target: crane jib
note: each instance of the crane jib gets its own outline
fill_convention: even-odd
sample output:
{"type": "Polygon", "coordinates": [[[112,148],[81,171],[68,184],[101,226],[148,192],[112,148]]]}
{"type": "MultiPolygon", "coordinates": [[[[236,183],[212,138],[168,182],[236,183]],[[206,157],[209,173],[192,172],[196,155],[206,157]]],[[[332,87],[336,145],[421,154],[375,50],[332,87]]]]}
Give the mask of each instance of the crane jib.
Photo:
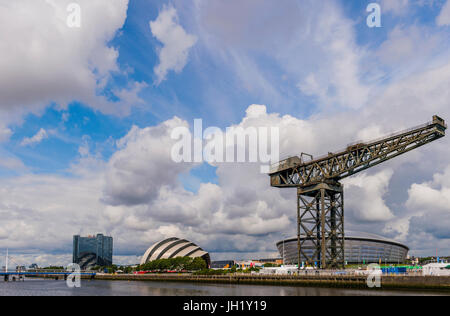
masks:
{"type": "Polygon", "coordinates": [[[358,142],[348,145],[347,148],[336,153],[332,153],[304,163],[300,157],[292,157],[282,161],[274,166],[269,174],[271,179],[271,186],[278,187],[304,187],[326,181],[337,181],[374,166],[441,138],[445,136],[445,132],[447,125],[443,119],[435,115],[431,122],[369,142],[358,142]]]}

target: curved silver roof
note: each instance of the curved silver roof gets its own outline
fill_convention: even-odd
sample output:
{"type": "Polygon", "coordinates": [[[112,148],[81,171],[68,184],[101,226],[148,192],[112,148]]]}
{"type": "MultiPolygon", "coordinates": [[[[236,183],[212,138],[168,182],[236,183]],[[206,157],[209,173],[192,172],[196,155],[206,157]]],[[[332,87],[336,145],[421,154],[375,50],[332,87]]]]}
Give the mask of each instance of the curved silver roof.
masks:
{"type": "MultiPolygon", "coordinates": [[[[399,242],[376,234],[364,232],[352,231],[346,231],[345,234],[345,239],[363,239],[367,240],[383,242],[388,243],[395,244],[408,249],[410,248],[399,242]]],[[[297,240],[297,236],[296,236],[289,238],[285,239],[286,243],[288,241],[297,240]]],[[[277,245],[283,242],[284,241],[278,241],[277,245]]]]}
{"type": "Polygon", "coordinates": [[[346,237],[351,238],[371,239],[389,242],[395,243],[399,243],[399,242],[392,239],[389,239],[385,237],[375,234],[371,233],[354,231],[347,231],[346,233],[346,237]]]}
{"type": "Polygon", "coordinates": [[[195,244],[185,239],[181,239],[176,237],[171,237],[156,243],[147,249],[141,260],[141,265],[155,260],[162,259],[166,259],[178,257],[189,257],[193,258],[202,257],[206,259],[209,265],[209,253],[205,251],[195,244]]]}

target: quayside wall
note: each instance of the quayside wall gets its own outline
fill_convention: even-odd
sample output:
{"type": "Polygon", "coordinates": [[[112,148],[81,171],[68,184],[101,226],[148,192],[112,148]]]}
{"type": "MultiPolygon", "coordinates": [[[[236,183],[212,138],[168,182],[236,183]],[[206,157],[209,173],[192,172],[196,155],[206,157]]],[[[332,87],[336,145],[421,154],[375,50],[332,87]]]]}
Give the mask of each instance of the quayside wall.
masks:
{"type": "MultiPolygon", "coordinates": [[[[262,275],[229,275],[211,276],[184,274],[156,274],[134,275],[120,275],[98,274],[94,278],[98,280],[146,281],[173,282],[208,283],[229,284],[274,285],[291,286],[299,286],[347,288],[362,288],[367,289],[367,276],[360,275],[354,276],[343,275],[331,276],[316,276],[312,275],[308,276],[262,275]]],[[[421,276],[381,276],[381,289],[400,289],[441,290],[450,291],[450,277],[429,276],[425,277],[421,276]]]]}

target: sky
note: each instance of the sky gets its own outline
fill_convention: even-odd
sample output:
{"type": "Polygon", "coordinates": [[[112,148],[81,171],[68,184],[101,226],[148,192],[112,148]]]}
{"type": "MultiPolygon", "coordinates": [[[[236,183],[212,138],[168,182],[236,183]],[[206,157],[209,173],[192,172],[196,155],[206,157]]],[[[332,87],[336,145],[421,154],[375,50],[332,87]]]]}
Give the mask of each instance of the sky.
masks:
{"type": "MultiPolygon", "coordinates": [[[[152,0],[0,0],[0,254],[3,258],[7,248],[15,261],[21,264],[68,265],[72,258],[72,236],[102,233],[113,236],[115,263],[135,264],[148,247],[163,238],[175,236],[191,240],[210,252],[213,260],[277,257],[276,241],[296,234],[295,190],[271,188],[268,176],[260,172],[260,165],[255,163],[178,163],[171,160],[172,131],[180,126],[193,131],[194,119],[202,119],[204,127],[278,127],[280,132],[280,155],[285,157],[303,152],[319,155],[342,148],[353,141],[368,140],[430,121],[434,113],[450,120],[450,0],[380,0],[381,27],[368,27],[366,6],[375,1],[313,0],[227,0],[152,0]]],[[[450,255],[450,140],[445,138],[345,180],[345,229],[375,233],[404,243],[410,247],[410,256],[450,255]]]]}

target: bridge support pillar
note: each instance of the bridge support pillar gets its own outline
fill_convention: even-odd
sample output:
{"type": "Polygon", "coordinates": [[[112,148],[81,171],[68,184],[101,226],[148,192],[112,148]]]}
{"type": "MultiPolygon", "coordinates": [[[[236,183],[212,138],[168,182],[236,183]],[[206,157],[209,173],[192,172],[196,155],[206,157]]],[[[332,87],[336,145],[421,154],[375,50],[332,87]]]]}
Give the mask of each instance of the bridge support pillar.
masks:
{"type": "Polygon", "coordinates": [[[299,268],[303,262],[310,266],[316,266],[322,269],[334,269],[343,268],[345,264],[344,249],[344,209],[343,186],[338,182],[331,183],[321,183],[307,187],[299,187],[297,190],[297,218],[298,258],[299,268]]]}

